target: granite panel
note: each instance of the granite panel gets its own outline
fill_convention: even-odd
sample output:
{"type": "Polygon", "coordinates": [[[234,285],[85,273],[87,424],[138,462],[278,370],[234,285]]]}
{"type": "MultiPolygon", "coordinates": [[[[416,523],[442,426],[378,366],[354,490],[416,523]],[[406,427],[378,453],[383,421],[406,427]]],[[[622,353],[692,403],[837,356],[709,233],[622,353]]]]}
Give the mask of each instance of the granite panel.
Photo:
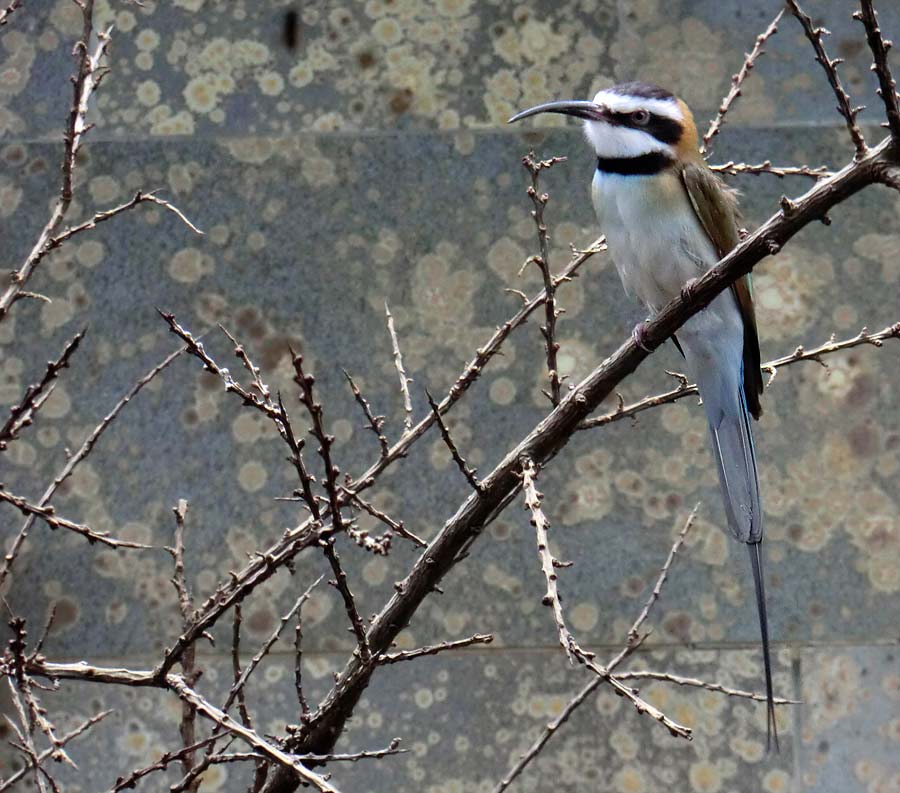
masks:
{"type": "MultiPolygon", "coordinates": [[[[334,764],[332,781],[345,793],[393,791],[400,793],[488,793],[589,679],[583,671],[569,668],[560,652],[522,651],[464,651],[383,668],[358,705],[337,748],[344,752],[381,748],[397,737],[408,753],[373,761],[334,764]]],[[[574,793],[586,789],[635,792],[664,788],[702,793],[756,790],[785,793],[789,790],[795,753],[791,713],[780,715],[781,753],[765,752],[765,705],[710,692],[651,682],[641,688],[646,698],[695,730],[692,742],[671,737],[662,726],[643,716],[603,686],[578,708],[509,790],[513,793],[574,793]]],[[[72,756],[82,773],[54,767],[53,771],[72,793],[86,789],[76,780],[91,779],[95,789],[105,789],[118,776],[154,761],[177,738],[180,709],[177,699],[152,690],[100,687],[82,683],[68,686],[45,699],[63,723],[76,723],[88,708],[116,710],[89,740],[73,746],[72,756]]],[[[752,654],[740,651],[678,651],[649,653],[634,660],[638,667],[680,672],[742,688],[753,687],[757,672],[752,654]]],[[[260,669],[247,693],[250,714],[258,731],[277,733],[298,719],[291,658],[279,654],[260,669]]],[[[214,767],[205,777],[202,792],[246,790],[253,767],[226,765],[214,767]]],[[[223,700],[232,676],[229,668],[213,659],[203,659],[204,675],[198,688],[214,702],[223,700]]],[[[331,672],[343,659],[339,656],[315,656],[304,666],[309,691],[325,693],[331,672]]],[[[778,689],[792,690],[792,663],[787,652],[776,660],[778,689]]],[[[162,790],[180,777],[176,769],[147,778],[144,788],[162,790]]],[[[826,785],[815,789],[828,793],[843,789],[826,785]]]]}
{"type": "MultiPolygon", "coordinates": [[[[120,138],[279,135],[330,131],[475,129],[502,126],[515,110],[553,98],[582,98],[615,82],[643,79],[672,86],[703,116],[714,111],[747,50],[776,13],[770,2],[723,3],[712,0],[645,0],[618,4],[610,0],[572,0],[551,3],[456,0],[295,3],[288,0],[177,0],[126,6],[104,0],[96,4],[98,24],[113,25],[114,70],[99,96],[93,114],[99,136],[120,138]]],[[[70,0],[31,5],[3,35],[0,62],[7,78],[0,90],[0,139],[58,138],[70,89],[58,76],[70,69],[71,42],[81,29],[78,12],[70,0]]],[[[788,17],[766,49],[731,119],[754,126],[776,123],[834,123],[835,116],[828,87],[796,21],[788,17]]],[[[848,6],[832,3],[811,9],[817,22],[831,28],[830,55],[844,57],[843,77],[856,102],[877,105],[869,56],[848,6]]],[[[900,9],[883,2],[880,14],[885,31],[900,29],[900,9]]],[[[562,119],[545,115],[537,124],[562,125],[562,119]]]]}
{"type": "Polygon", "coordinates": [[[900,691],[896,646],[812,648],[802,652],[804,706],[797,715],[801,721],[794,745],[801,771],[796,790],[857,790],[869,793],[886,793],[900,788],[896,749],[899,729],[900,691]]]}

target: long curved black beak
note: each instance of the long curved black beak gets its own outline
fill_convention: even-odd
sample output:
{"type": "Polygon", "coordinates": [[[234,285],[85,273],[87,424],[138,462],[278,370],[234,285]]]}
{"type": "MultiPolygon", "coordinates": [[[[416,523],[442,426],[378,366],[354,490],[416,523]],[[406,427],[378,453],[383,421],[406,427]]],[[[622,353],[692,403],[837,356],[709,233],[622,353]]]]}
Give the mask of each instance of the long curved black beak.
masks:
{"type": "Polygon", "coordinates": [[[560,100],[541,104],[520,112],[509,119],[507,123],[513,123],[522,119],[545,112],[549,112],[569,115],[588,120],[600,121],[605,119],[607,110],[603,105],[599,105],[591,101],[581,100],[560,100]]]}

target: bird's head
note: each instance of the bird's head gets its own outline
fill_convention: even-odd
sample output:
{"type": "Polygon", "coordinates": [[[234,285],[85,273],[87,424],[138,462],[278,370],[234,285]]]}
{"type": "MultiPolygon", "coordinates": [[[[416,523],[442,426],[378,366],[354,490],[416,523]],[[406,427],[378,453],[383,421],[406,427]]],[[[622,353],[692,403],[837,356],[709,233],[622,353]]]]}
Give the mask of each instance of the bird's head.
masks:
{"type": "Polygon", "coordinates": [[[520,112],[510,119],[510,123],[544,112],[562,113],[583,119],[586,136],[600,158],[630,158],[650,154],[662,154],[674,161],[696,159],[698,155],[698,136],[691,112],[685,103],[669,91],[654,85],[638,82],[632,82],[601,90],[590,101],[568,100],[548,102],[520,112]]]}

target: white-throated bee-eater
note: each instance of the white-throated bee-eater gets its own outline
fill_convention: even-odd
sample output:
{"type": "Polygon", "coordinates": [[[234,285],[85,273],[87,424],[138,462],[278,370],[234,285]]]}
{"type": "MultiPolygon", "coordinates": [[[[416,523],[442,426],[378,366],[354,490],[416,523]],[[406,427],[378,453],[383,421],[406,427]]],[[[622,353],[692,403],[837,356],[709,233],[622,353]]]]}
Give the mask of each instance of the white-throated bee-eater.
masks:
{"type": "MultiPolygon", "coordinates": [[[[560,113],[583,119],[584,131],[598,158],[591,192],[600,227],[626,292],[640,300],[653,316],[739,243],[737,195],[707,165],[699,150],[697,130],[689,107],[668,90],[637,81],[602,90],[590,101],[552,101],[515,114],[511,122],[545,112],[560,113]]],[[[763,519],[750,417],[759,419],[763,386],[758,339],[749,276],[745,276],[687,321],[673,338],[699,388],[707,419],[729,528],[734,537],[749,547],[764,655],[768,737],[777,743],[762,557],[763,519]]],[[[634,330],[635,340],[642,345],[642,322],[634,330]]]]}

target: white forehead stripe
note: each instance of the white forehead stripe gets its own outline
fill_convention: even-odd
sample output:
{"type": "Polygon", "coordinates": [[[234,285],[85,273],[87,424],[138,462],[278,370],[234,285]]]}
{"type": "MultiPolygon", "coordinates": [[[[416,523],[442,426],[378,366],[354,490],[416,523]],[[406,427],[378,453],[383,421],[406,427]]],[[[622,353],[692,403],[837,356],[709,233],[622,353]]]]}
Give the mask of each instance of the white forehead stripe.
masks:
{"type": "Polygon", "coordinates": [[[652,113],[678,121],[684,121],[683,114],[675,99],[664,99],[646,98],[624,95],[606,90],[602,90],[595,95],[593,102],[604,105],[614,112],[629,113],[639,109],[646,109],[652,113]]]}

